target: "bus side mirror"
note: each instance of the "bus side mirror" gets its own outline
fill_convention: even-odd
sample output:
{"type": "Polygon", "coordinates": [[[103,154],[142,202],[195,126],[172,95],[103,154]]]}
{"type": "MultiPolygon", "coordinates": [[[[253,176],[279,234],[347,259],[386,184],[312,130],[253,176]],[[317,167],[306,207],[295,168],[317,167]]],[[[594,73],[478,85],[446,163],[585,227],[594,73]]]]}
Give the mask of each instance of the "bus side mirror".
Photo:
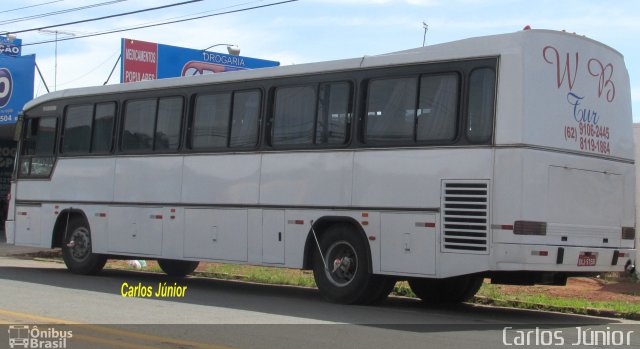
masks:
{"type": "Polygon", "coordinates": [[[14,141],[19,142],[22,135],[22,131],[24,119],[22,115],[23,114],[20,114],[16,122],[14,132],[14,138],[13,136],[14,141]]]}

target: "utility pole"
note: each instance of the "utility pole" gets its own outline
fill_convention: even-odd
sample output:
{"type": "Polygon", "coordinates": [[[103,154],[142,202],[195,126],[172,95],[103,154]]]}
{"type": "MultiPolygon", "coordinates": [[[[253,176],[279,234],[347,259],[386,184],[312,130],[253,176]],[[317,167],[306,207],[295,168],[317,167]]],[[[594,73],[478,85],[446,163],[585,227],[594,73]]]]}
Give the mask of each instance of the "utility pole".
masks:
{"type": "Polygon", "coordinates": [[[427,23],[423,21],[422,23],[423,25],[424,31],[423,42],[422,46],[424,47],[426,42],[426,36],[428,29],[428,25],[427,23]]]}
{"type": "Polygon", "coordinates": [[[38,30],[38,32],[49,35],[55,35],[55,41],[54,39],[55,44],[54,53],[54,91],[58,90],[57,89],[57,59],[58,35],[63,35],[67,36],[72,37],[76,36],[76,33],[63,31],[40,29],[42,30],[38,30]]]}

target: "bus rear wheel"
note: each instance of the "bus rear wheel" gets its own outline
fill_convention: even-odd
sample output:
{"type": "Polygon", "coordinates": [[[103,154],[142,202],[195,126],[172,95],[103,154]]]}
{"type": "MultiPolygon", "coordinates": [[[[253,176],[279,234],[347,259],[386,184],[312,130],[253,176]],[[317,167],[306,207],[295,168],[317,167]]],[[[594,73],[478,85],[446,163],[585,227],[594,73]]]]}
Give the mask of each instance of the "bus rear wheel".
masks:
{"type": "Polygon", "coordinates": [[[483,280],[482,276],[469,275],[461,276],[443,279],[410,279],[409,282],[411,289],[423,302],[432,304],[445,303],[459,303],[464,302],[472,298],[482,286],[483,280]]]}
{"type": "Polygon", "coordinates": [[[91,234],[89,226],[85,219],[77,216],[69,219],[66,237],[62,244],[62,253],[65,264],[70,271],[77,274],[88,275],[94,275],[101,271],[105,265],[107,260],[106,256],[93,253],[92,251],[91,234]]]}
{"type": "Polygon", "coordinates": [[[380,302],[386,298],[395,284],[395,279],[383,276],[374,275],[369,272],[367,253],[367,244],[354,228],[346,224],[337,224],[328,228],[319,240],[324,262],[316,247],[313,258],[313,269],[315,282],[322,295],[329,301],[345,304],[371,304],[380,302]]]}
{"type": "Polygon", "coordinates": [[[174,277],[184,277],[194,272],[197,267],[198,267],[199,263],[198,261],[169,260],[169,259],[159,259],[158,263],[161,269],[168,275],[174,277]]]}

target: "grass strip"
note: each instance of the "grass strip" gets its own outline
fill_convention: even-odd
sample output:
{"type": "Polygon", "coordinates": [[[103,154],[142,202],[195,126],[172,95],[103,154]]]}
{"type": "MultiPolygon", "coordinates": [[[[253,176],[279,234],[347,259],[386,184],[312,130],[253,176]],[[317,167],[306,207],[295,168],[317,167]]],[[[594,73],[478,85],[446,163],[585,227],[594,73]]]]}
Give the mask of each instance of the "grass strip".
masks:
{"type": "MultiPolygon", "coordinates": [[[[565,306],[553,305],[558,300],[565,300],[560,298],[550,298],[550,303],[538,303],[530,301],[524,301],[509,299],[495,299],[482,296],[475,296],[472,303],[479,304],[521,309],[534,310],[549,311],[572,314],[585,315],[613,318],[621,318],[633,320],[640,320],[640,313],[633,311],[618,311],[607,308],[601,308],[577,306],[565,306]]],[[[614,304],[613,308],[620,308],[620,304],[614,304]]],[[[595,302],[594,306],[598,306],[598,303],[606,303],[604,302],[595,302]]],[[[617,302],[606,302],[609,304],[617,302]]],[[[601,305],[605,307],[608,305],[601,305]]]]}
{"type": "Polygon", "coordinates": [[[527,293],[525,287],[522,288],[524,292],[517,294],[502,294],[498,285],[494,285],[485,283],[477,294],[477,303],[486,304],[492,304],[527,309],[538,309],[588,315],[631,318],[636,319],[640,318],[640,304],[626,301],[595,301],[576,298],[554,297],[543,294],[535,293],[527,293]]]}

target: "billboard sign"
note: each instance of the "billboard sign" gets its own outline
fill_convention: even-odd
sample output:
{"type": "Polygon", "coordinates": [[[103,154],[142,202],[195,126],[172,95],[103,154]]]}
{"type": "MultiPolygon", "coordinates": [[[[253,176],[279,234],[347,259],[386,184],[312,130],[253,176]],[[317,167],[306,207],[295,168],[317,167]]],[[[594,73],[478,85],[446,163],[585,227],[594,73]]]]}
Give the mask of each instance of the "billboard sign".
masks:
{"type": "Polygon", "coordinates": [[[21,56],[21,52],[22,40],[18,39],[9,40],[6,36],[0,36],[0,55],[16,56],[21,56]]]}
{"type": "Polygon", "coordinates": [[[153,43],[123,39],[122,53],[121,76],[121,82],[131,82],[147,80],[157,80],[158,45],[153,43]]]}
{"type": "Polygon", "coordinates": [[[0,124],[6,124],[15,123],[19,113],[27,102],[33,98],[35,66],[35,55],[30,55],[18,57],[12,57],[0,55],[0,124]]]}
{"type": "Polygon", "coordinates": [[[279,66],[279,62],[248,57],[231,55],[215,52],[191,49],[129,39],[122,39],[121,45],[122,49],[121,82],[125,83],[174,77],[198,75],[240,70],[279,66]]]}

